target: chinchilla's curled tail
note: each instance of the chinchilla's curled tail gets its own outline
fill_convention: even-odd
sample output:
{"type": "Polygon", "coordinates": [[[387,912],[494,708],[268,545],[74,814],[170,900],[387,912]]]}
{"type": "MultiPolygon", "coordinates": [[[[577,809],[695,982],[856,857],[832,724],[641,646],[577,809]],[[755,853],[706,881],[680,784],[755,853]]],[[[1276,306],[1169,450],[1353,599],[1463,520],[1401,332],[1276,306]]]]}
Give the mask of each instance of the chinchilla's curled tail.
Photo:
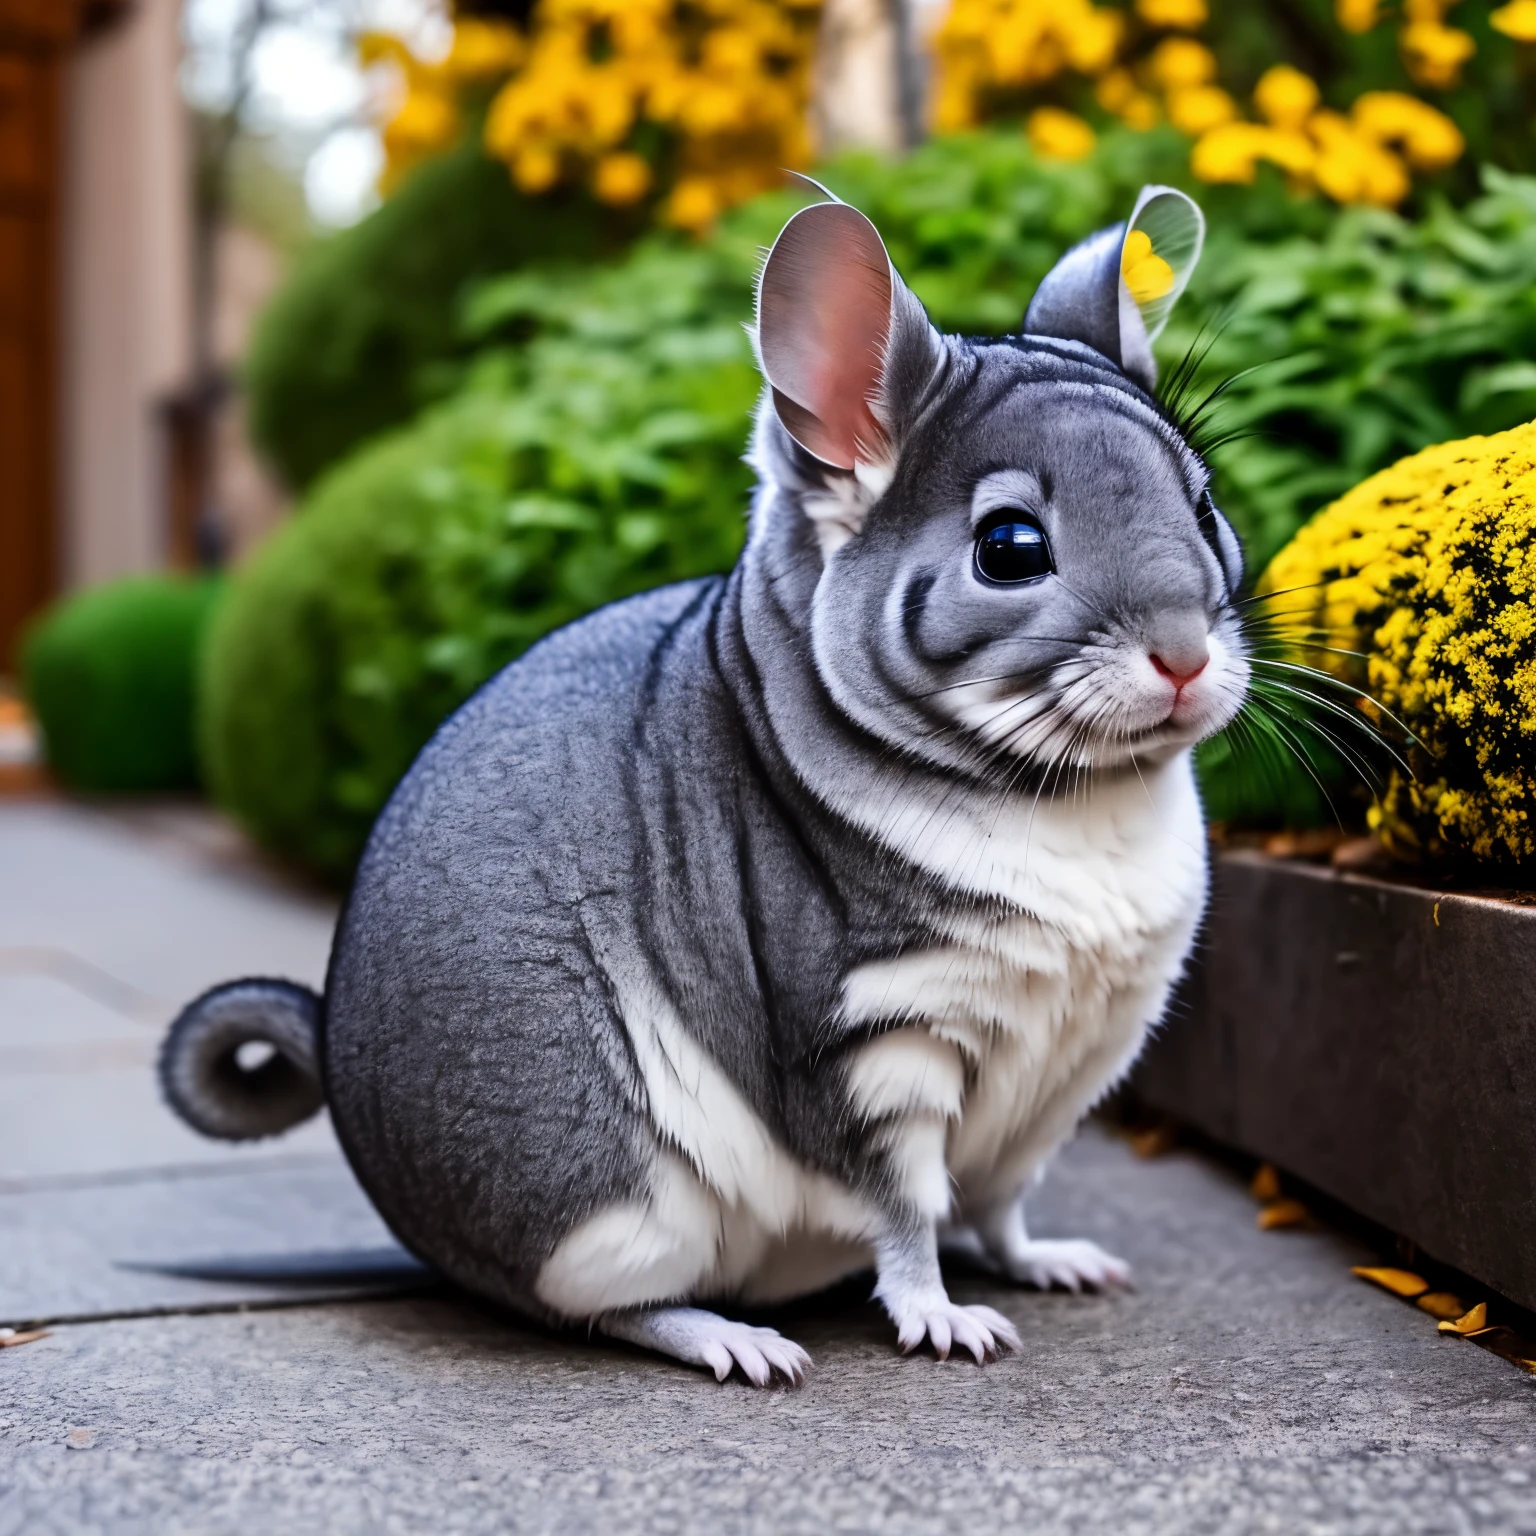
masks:
{"type": "Polygon", "coordinates": [[[159,1056],[159,1075],[165,1098],[180,1117],[206,1136],[230,1140],[244,1140],[276,1135],[313,1116],[324,1103],[319,1064],[319,1030],[323,1001],[312,989],[284,980],[251,978],[216,986],[186,1006],[171,1025],[159,1056]]]}

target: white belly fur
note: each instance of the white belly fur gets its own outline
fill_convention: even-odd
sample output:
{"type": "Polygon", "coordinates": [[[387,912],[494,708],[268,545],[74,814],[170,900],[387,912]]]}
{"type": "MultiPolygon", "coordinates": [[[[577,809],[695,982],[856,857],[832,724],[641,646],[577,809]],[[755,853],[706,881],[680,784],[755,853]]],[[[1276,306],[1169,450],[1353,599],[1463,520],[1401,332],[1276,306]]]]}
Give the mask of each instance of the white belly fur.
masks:
{"type": "MultiPolygon", "coordinates": [[[[891,847],[959,892],[1001,899],[997,917],[954,919],[944,944],[855,969],[845,980],[843,1006],[849,1023],[907,1021],[861,1049],[850,1066],[850,1087],[856,1106],[887,1121],[893,1156],[913,1200],[938,1219],[962,1217],[1015,1197],[1095,1101],[1124,1073],[1166,1005],[1204,905],[1207,879],[1203,824],[1189,757],[1185,754],[1143,775],[1033,805],[946,804],[943,808],[874,791],[839,807],[891,847]]],[[[552,1309],[575,1318],[654,1301],[729,1295],[766,1302],[812,1291],[868,1264],[879,1215],[851,1192],[791,1158],[631,960],[608,954],[606,962],[646,1085],[649,1115],[658,1135],[650,1200],[599,1212],[568,1235],[542,1270],[535,1291],[552,1309]]]]}

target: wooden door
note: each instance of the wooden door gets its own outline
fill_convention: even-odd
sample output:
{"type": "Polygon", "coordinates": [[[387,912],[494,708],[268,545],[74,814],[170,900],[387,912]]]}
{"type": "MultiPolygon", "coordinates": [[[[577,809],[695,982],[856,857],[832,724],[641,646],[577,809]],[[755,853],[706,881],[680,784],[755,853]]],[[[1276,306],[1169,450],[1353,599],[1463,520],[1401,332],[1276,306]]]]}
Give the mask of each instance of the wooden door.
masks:
{"type": "Polygon", "coordinates": [[[13,670],[18,632],[55,591],[58,568],[58,220],[61,174],[61,60],[78,20],[73,0],[0,0],[0,673],[13,670]]]}

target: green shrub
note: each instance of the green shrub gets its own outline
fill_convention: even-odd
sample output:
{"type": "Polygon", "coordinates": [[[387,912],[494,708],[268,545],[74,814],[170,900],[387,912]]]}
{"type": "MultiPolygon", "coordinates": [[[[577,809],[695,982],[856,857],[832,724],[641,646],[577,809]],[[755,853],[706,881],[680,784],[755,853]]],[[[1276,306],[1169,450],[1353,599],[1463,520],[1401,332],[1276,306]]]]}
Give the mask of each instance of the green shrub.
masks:
{"type": "Polygon", "coordinates": [[[441,392],[463,350],[455,313],[468,283],[535,258],[589,257],[611,242],[610,217],[584,198],[528,200],[513,188],[506,170],[469,143],[419,167],[382,206],[355,226],[309,248],[259,320],[245,368],[253,440],[290,486],[298,490],[363,439],[410,418],[432,394],[441,392]]]}
{"type": "MultiPolygon", "coordinates": [[[[236,585],[208,652],[205,739],[213,787],[268,845],[339,875],[348,868],[388,791],[437,722],[489,674],[549,628],[603,602],[654,583],[728,566],[740,542],[748,479],[740,463],[756,383],[743,330],[757,258],[797,200],[779,193],[743,207],[702,247],[653,236],[615,268],[524,272],[478,285],[462,312],[476,361],[456,392],[415,425],[338,466],[236,585]]],[[[1308,514],[1366,473],[1429,441],[1502,426],[1536,412],[1536,182],[1489,173],[1487,194],[1460,211],[1436,202],[1419,220],[1295,199],[1268,175],[1252,188],[1195,188],[1211,219],[1210,251],[1161,348],[1166,367],[1194,347],[1196,393],[1237,372],[1220,412],[1253,437],[1215,451],[1218,498],[1253,547],[1255,570],[1308,514]]],[[[825,170],[827,184],[873,216],[900,267],[941,327],[987,333],[1016,328],[1036,284],[1066,246],[1123,213],[1143,181],[1183,182],[1187,142],[1171,133],[1105,135],[1094,157],[1075,165],[1038,163],[1019,133],[997,132],[934,141],[898,164],[854,156],[825,170]]],[[[1209,784],[1223,807],[1297,821],[1324,815],[1300,768],[1283,771],[1272,794],[1226,744],[1207,753],[1209,784]]]]}
{"type": "Polygon", "coordinates": [[[66,598],[33,626],[22,647],[22,683],[41,727],[48,765],[64,785],[79,791],[121,793],[187,789],[198,783],[193,724],[197,652],[221,585],[212,579],[145,577],[123,580],[66,598]]]}
{"type": "Polygon", "coordinates": [[[729,566],[741,541],[750,476],[738,457],[757,382],[735,306],[722,303],[717,290],[729,265],[714,251],[649,248],[622,269],[562,279],[528,277],[498,285],[498,314],[541,316],[538,336],[520,347],[487,350],[461,391],[414,426],[377,442],[334,470],[240,576],[209,638],[205,672],[203,738],[209,779],[216,793],[268,846],[333,876],[347,873],[382,802],[436,724],[481,681],[547,631],[616,596],[729,566]]]}

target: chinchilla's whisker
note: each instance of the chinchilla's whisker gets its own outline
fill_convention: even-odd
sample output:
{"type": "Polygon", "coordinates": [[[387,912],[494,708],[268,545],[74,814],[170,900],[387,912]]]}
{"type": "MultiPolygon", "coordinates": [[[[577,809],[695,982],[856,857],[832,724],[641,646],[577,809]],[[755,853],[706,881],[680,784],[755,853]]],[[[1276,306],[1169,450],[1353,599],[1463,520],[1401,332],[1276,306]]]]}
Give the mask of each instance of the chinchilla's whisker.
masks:
{"type": "MultiPolygon", "coordinates": [[[[1282,679],[1259,678],[1255,679],[1252,686],[1256,695],[1268,698],[1270,702],[1279,702],[1277,695],[1301,701],[1314,708],[1320,708],[1347,724],[1370,743],[1381,748],[1391,755],[1407,773],[1413,770],[1382,731],[1357,710],[1346,708],[1335,700],[1320,694],[1310,692],[1282,679]]],[[[1295,717],[1302,720],[1308,718],[1304,712],[1295,717]]]]}
{"type": "MultiPolygon", "coordinates": [[[[1336,755],[1346,761],[1366,786],[1374,790],[1383,782],[1383,776],[1376,766],[1363,756],[1360,751],[1341,735],[1332,730],[1323,722],[1308,715],[1287,711],[1284,716],[1296,730],[1309,732],[1323,742],[1336,755]]],[[[1255,709],[1262,709],[1277,702],[1260,694],[1255,694],[1255,709]]],[[[1373,744],[1384,745],[1377,739],[1373,744]]]]}
{"type": "Polygon", "coordinates": [[[1117,629],[1121,626],[1115,615],[1111,614],[1098,604],[1085,597],[1060,577],[1058,572],[1057,581],[1060,588],[1089,610],[1098,614],[1113,629],[1117,629]]]}
{"type": "Polygon", "coordinates": [[[1415,745],[1424,750],[1424,744],[1413,730],[1402,719],[1367,692],[1327,672],[1297,663],[1270,658],[1253,658],[1255,664],[1302,675],[1319,684],[1337,689],[1378,712],[1393,723],[1415,745]]]}
{"type": "MultiPolygon", "coordinates": [[[[1309,731],[1350,764],[1365,785],[1374,789],[1381,783],[1380,771],[1340,734],[1307,711],[1296,711],[1293,701],[1298,700],[1311,707],[1330,707],[1330,702],[1283,683],[1271,681],[1266,685],[1261,679],[1254,688],[1252,699],[1255,710],[1265,714],[1278,726],[1282,715],[1294,729],[1309,731]]],[[[1395,750],[1388,740],[1361,718],[1332,704],[1332,713],[1358,731],[1370,746],[1384,750],[1411,776],[1412,768],[1395,750]]]]}
{"type": "Polygon", "coordinates": [[[1284,721],[1267,713],[1258,700],[1251,698],[1246,712],[1250,721],[1259,729],[1270,734],[1271,739],[1286,747],[1314,783],[1338,826],[1343,827],[1342,819],[1326,787],[1303,748],[1288,730],[1284,721]]]}
{"type": "MultiPolygon", "coordinates": [[[[1036,667],[978,677],[964,679],[910,695],[914,700],[927,699],[965,688],[999,682],[1026,681],[1049,676],[1061,663],[1047,663],[1036,667]]],[[[1057,642],[1045,642],[1074,646],[1079,644],[1075,641],[1062,640],[1057,642]]]]}
{"type": "Polygon", "coordinates": [[[1325,578],[1318,581],[1265,592],[1254,592],[1233,601],[1232,606],[1241,609],[1273,601],[1274,599],[1302,592],[1318,590],[1331,584],[1331,579],[1325,578]]]}

